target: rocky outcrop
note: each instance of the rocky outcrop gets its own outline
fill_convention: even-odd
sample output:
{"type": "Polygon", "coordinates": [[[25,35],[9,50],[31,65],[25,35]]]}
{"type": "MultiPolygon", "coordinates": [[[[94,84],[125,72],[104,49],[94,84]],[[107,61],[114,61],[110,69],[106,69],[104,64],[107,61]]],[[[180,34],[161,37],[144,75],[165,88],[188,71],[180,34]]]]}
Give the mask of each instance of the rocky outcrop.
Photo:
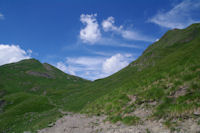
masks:
{"type": "Polygon", "coordinates": [[[30,75],[41,77],[49,78],[53,78],[55,77],[47,73],[43,72],[29,71],[25,72],[30,75]]]}

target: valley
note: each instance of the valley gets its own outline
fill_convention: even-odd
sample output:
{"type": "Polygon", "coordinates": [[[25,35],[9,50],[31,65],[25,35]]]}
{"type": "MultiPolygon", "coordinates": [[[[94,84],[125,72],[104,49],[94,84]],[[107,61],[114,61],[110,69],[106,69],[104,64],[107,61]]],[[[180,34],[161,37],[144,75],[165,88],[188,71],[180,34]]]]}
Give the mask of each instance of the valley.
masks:
{"type": "Polygon", "coordinates": [[[13,63],[0,66],[0,132],[5,133],[18,133],[26,131],[33,132],[40,130],[40,133],[64,132],[69,133],[100,132],[104,133],[147,132],[200,132],[200,46],[200,24],[196,23],[191,25],[185,29],[174,29],[169,31],[158,41],[149,46],[140,57],[118,72],[106,78],[91,81],[67,74],[47,63],[42,63],[35,59],[28,59],[13,63]],[[74,112],[72,113],[64,113],[66,112],[74,112]],[[45,128],[50,125],[50,128],[45,128]]]}

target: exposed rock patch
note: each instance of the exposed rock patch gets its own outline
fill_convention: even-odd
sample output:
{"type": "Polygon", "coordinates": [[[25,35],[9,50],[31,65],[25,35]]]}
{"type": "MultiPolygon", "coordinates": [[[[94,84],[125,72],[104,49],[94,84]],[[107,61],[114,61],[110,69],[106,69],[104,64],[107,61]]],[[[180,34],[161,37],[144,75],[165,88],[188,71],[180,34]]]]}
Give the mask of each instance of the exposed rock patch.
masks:
{"type": "Polygon", "coordinates": [[[4,100],[0,100],[0,114],[3,110],[3,108],[6,103],[6,101],[4,100]]]}
{"type": "Polygon", "coordinates": [[[5,100],[0,100],[0,107],[1,107],[7,102],[5,100]]]}
{"type": "Polygon", "coordinates": [[[45,63],[43,65],[45,69],[49,71],[53,71],[53,69],[49,64],[45,63]]]}
{"type": "Polygon", "coordinates": [[[104,120],[107,118],[104,116],[95,116],[89,117],[85,115],[79,114],[69,114],[60,119],[54,124],[50,123],[52,124],[49,125],[53,127],[46,128],[42,130],[38,131],[38,133],[142,133],[144,132],[145,133],[147,130],[152,131],[163,133],[169,133],[169,130],[164,127],[161,123],[148,121],[144,123],[147,124],[149,125],[147,125],[127,126],[118,122],[117,124],[112,124],[109,122],[108,121],[104,122],[104,120]]]}
{"type": "Polygon", "coordinates": [[[40,88],[38,87],[32,87],[30,90],[34,92],[38,91],[40,88]]]}
{"type": "Polygon", "coordinates": [[[184,96],[187,92],[187,88],[189,87],[185,86],[180,86],[180,88],[173,93],[172,92],[171,96],[168,97],[177,98],[180,96],[184,96]]]}
{"type": "MultiPolygon", "coordinates": [[[[80,114],[67,113],[65,112],[66,115],[62,118],[58,120],[54,123],[50,123],[48,128],[43,129],[37,132],[40,133],[148,133],[146,132],[155,133],[171,133],[172,131],[163,124],[163,120],[156,121],[156,120],[148,120],[143,121],[143,123],[139,125],[128,126],[118,122],[115,124],[113,124],[107,121],[105,121],[106,117],[107,116],[92,116],[90,117],[86,115],[80,114]]],[[[190,119],[186,120],[177,122],[176,131],[173,132],[178,133],[189,133],[187,132],[195,133],[200,132],[200,127],[198,124],[199,119],[195,120],[193,119],[190,119]]],[[[134,112],[134,115],[138,115],[143,118],[147,117],[146,116],[150,115],[151,111],[144,111],[144,109],[142,113],[139,109],[134,112]]]]}
{"type": "Polygon", "coordinates": [[[30,71],[25,72],[30,75],[41,77],[50,78],[55,78],[53,76],[47,73],[42,72],[30,71]]]}

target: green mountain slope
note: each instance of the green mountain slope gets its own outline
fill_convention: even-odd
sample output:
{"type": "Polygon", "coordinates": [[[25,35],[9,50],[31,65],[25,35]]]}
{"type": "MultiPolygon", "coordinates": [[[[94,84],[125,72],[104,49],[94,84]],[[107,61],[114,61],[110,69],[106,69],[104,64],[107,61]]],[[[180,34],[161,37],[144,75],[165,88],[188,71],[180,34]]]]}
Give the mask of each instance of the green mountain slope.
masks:
{"type": "Polygon", "coordinates": [[[200,106],[200,24],[194,24],[183,30],[176,29],[168,31],[161,39],[148,47],[140,57],[125,68],[114,74],[106,78],[97,80],[93,82],[89,81],[73,76],[66,74],[48,64],[43,64],[34,59],[19,61],[21,62],[0,66],[0,131],[7,132],[20,132],[28,130],[35,131],[46,126],[60,117],[64,111],[69,111],[100,115],[105,113],[108,117],[108,120],[115,122],[120,121],[126,124],[135,124],[142,123],[143,118],[134,114],[135,111],[142,109],[148,110],[150,112],[145,119],[164,119],[167,125],[171,125],[171,120],[176,119],[199,118],[200,106]]]}
{"type": "Polygon", "coordinates": [[[127,124],[133,124],[139,122],[139,117],[132,113],[138,109],[151,110],[151,115],[146,116],[149,118],[158,119],[163,118],[168,122],[176,118],[188,118],[190,117],[199,118],[200,112],[200,41],[200,24],[194,24],[183,30],[176,29],[169,31],[157,42],[149,46],[139,58],[128,66],[115,74],[103,80],[110,83],[109,88],[115,88],[112,92],[108,93],[87,106],[83,110],[82,112],[96,114],[105,114],[109,116],[108,119],[114,122],[121,121],[127,124]]]}
{"type": "Polygon", "coordinates": [[[90,82],[81,78],[66,74],[52,66],[46,63],[43,64],[38,61],[34,59],[28,59],[15,63],[4,65],[0,67],[0,131],[7,132],[20,132],[28,130],[35,130],[39,128],[47,126],[47,124],[62,115],[60,110],[67,108],[64,103],[68,100],[63,98],[72,93],[77,91],[90,82]]]}

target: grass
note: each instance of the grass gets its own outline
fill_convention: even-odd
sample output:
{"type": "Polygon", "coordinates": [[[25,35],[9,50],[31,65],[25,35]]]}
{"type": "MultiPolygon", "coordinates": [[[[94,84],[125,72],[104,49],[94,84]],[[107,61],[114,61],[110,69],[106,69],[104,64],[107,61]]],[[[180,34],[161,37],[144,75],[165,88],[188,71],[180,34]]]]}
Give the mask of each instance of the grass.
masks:
{"type": "Polygon", "coordinates": [[[199,85],[200,73],[199,74],[200,62],[200,25],[196,24],[191,26],[186,29],[182,30],[169,31],[157,42],[149,46],[139,58],[128,66],[120,71],[109,77],[105,79],[103,79],[113,83],[107,88],[114,88],[113,91],[103,96],[96,100],[92,103],[84,107],[83,112],[88,113],[99,114],[106,114],[110,116],[114,116],[118,113],[124,114],[128,114],[132,111],[133,112],[135,108],[129,109],[130,107],[127,105],[131,100],[121,99],[118,96],[122,94],[125,95],[132,95],[136,97],[136,101],[132,104],[138,108],[144,104],[151,106],[150,103],[156,101],[155,107],[153,107],[154,117],[159,119],[169,117],[184,117],[191,116],[195,109],[200,107],[199,85]],[[186,90],[181,96],[174,95],[185,86],[186,90]],[[122,83],[116,87],[113,84],[122,83]],[[184,40],[190,40],[188,41],[182,41],[184,40]]]}
{"type": "Polygon", "coordinates": [[[42,126],[41,127],[47,124],[47,120],[45,124],[45,118],[46,120],[50,116],[52,117],[55,116],[55,112],[58,113],[54,108],[54,106],[50,104],[49,103],[47,98],[43,96],[31,96],[30,94],[22,93],[21,94],[17,94],[10,96],[8,96],[4,99],[7,101],[7,105],[5,107],[5,112],[2,114],[0,114],[1,119],[0,123],[1,127],[0,126],[1,131],[4,131],[9,132],[14,130],[15,131],[21,132],[25,130],[24,129],[30,130],[34,129],[34,126],[39,127],[42,120],[44,122],[42,126]],[[53,115],[51,116],[50,114],[52,111],[53,109],[54,111],[53,115]],[[24,100],[21,99],[25,98],[24,99],[24,100]]]}
{"type": "Polygon", "coordinates": [[[61,103],[62,99],[69,93],[76,91],[82,87],[79,87],[87,84],[91,82],[74,76],[68,75],[53,67],[49,65],[50,69],[49,70],[44,67],[44,64],[42,64],[38,61],[34,59],[29,60],[24,60],[17,63],[10,64],[1,66],[0,69],[0,88],[1,86],[0,92],[1,98],[0,96],[0,101],[5,101],[5,104],[0,108],[4,111],[0,113],[0,132],[15,132],[13,131],[21,132],[29,130],[36,131],[37,129],[47,127],[48,123],[54,121],[62,115],[58,110],[60,109],[69,108],[68,104],[61,103]],[[26,74],[28,73],[26,72],[31,70],[37,72],[51,74],[53,78],[48,78],[26,74]]]}
{"type": "Polygon", "coordinates": [[[117,115],[113,116],[107,117],[109,118],[107,119],[113,123],[115,123],[119,121],[122,121],[122,117],[120,115],[117,115]]]}
{"type": "Polygon", "coordinates": [[[151,133],[148,128],[147,130],[146,128],[146,133],[151,133]]]}
{"type": "Polygon", "coordinates": [[[123,118],[122,122],[127,125],[136,125],[140,123],[141,123],[141,121],[139,117],[135,116],[127,116],[123,118]]]}
{"type": "Polygon", "coordinates": [[[194,24],[185,29],[168,31],[161,39],[148,47],[140,57],[125,68],[114,74],[106,78],[97,80],[93,82],[82,79],[81,78],[66,74],[50,65],[41,63],[34,59],[25,60],[15,63],[0,66],[0,103],[5,100],[5,104],[0,105],[0,110],[4,111],[0,113],[0,132],[21,132],[30,130],[34,132],[38,129],[45,127],[50,123],[52,123],[62,115],[58,110],[77,112],[100,115],[102,114],[106,114],[111,122],[115,122],[120,121],[128,125],[141,123],[140,117],[128,115],[137,108],[142,108],[144,105],[153,109],[153,117],[157,119],[164,118],[184,117],[191,116],[194,111],[200,107],[200,94],[199,90],[200,70],[200,24],[194,24]],[[31,75],[26,72],[30,71],[44,74],[48,74],[50,78],[35,75],[31,75]],[[186,89],[181,96],[174,95],[185,86],[186,89]],[[156,105],[151,105],[153,101],[156,105]],[[131,97],[135,97],[135,101],[131,97]]]}
{"type": "Polygon", "coordinates": [[[197,124],[200,125],[200,120],[198,120],[197,124]]]}
{"type": "Polygon", "coordinates": [[[161,99],[164,95],[165,94],[163,88],[158,88],[154,87],[152,88],[151,88],[141,93],[141,97],[142,97],[146,100],[152,101],[156,101],[160,100],[160,97],[161,99]]]}
{"type": "Polygon", "coordinates": [[[142,122],[140,118],[136,116],[128,116],[122,117],[122,115],[118,114],[116,115],[110,116],[106,119],[112,122],[113,123],[119,122],[119,121],[127,125],[135,125],[143,123],[142,122]]]}

